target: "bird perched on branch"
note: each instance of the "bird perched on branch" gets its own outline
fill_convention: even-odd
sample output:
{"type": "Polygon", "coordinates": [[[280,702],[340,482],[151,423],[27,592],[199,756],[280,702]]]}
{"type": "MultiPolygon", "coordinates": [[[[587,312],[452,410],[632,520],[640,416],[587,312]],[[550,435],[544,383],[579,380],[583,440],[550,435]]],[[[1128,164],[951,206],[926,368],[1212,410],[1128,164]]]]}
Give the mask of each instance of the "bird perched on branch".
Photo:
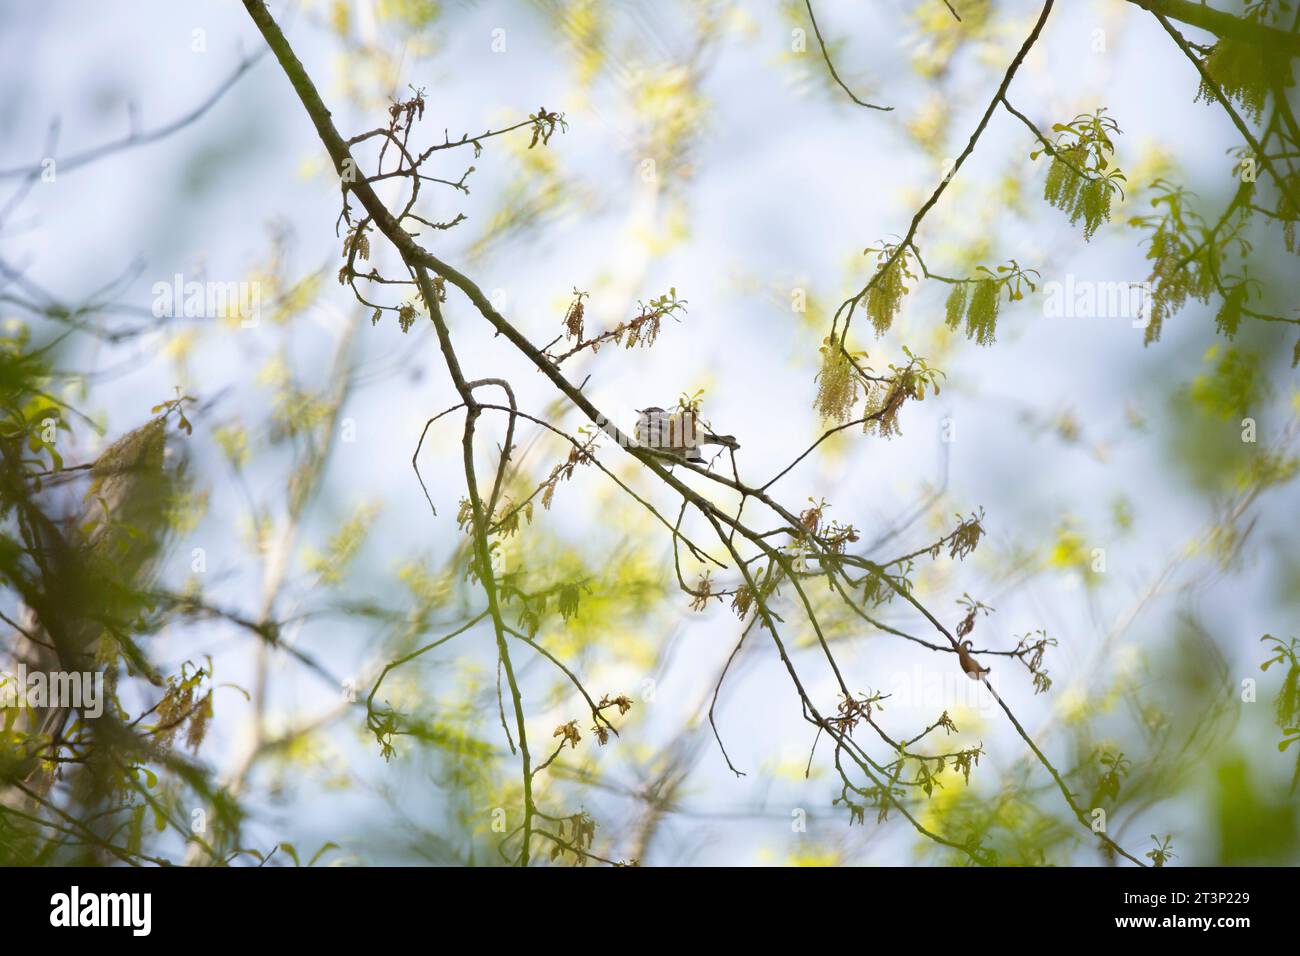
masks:
{"type": "Polygon", "coordinates": [[[692,463],[703,464],[704,460],[699,453],[699,447],[704,444],[717,444],[737,451],[740,446],[734,437],[716,435],[699,426],[697,413],[689,408],[673,414],[660,407],[651,406],[637,411],[639,415],[636,427],[636,439],[639,444],[675,459],[692,463]]]}
{"type": "Polygon", "coordinates": [[[971,640],[964,640],[956,648],[963,671],[973,680],[981,680],[992,669],[981,666],[970,654],[972,644],[971,640]]]}

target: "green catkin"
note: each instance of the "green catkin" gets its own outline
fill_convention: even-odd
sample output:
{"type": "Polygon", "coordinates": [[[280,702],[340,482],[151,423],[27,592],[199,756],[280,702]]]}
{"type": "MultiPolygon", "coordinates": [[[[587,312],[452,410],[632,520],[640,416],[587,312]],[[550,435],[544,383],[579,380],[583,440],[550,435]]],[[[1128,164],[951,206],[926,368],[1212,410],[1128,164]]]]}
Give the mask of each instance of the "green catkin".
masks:
{"type": "MultiPolygon", "coordinates": [[[[1267,61],[1253,44],[1242,43],[1229,39],[1221,39],[1204,62],[1206,71],[1225,96],[1235,100],[1252,120],[1258,123],[1266,103],[1268,87],[1267,61]]],[[[1214,106],[1219,102],[1215,92],[1202,81],[1195,100],[1214,106]]]]}
{"type": "Polygon", "coordinates": [[[818,386],[814,407],[823,419],[828,421],[843,422],[847,420],[858,397],[858,385],[849,359],[837,345],[828,340],[822,347],[823,365],[816,379],[818,386]]]}
{"type": "Polygon", "coordinates": [[[1085,240],[1090,240],[1102,222],[1110,219],[1111,193],[1109,186],[1102,178],[1088,179],[1079,191],[1074,208],[1071,213],[1071,223],[1076,224],[1081,217],[1083,221],[1085,240]]]}
{"type": "MultiPolygon", "coordinates": [[[[1052,206],[1067,211],[1074,207],[1079,176],[1063,158],[1076,150],[1061,150],[1052,158],[1044,185],[1044,199],[1052,206]]],[[[1071,162],[1075,157],[1070,157],[1071,162]]]]}
{"type": "Polygon", "coordinates": [[[1000,306],[1001,284],[996,278],[964,281],[954,284],[946,303],[946,323],[949,328],[956,329],[964,322],[966,336],[981,345],[989,345],[994,341],[996,322],[1000,306]]]}
{"type": "MultiPolygon", "coordinates": [[[[1152,263],[1152,272],[1148,279],[1152,288],[1152,306],[1150,320],[1144,336],[1146,345],[1159,339],[1164,321],[1182,308],[1189,297],[1203,303],[1208,303],[1216,290],[1215,282],[1218,266],[1218,252],[1212,245],[1205,245],[1189,259],[1186,245],[1175,232],[1175,227],[1163,225],[1153,234],[1147,256],[1152,263]]],[[[1232,322],[1231,309],[1225,319],[1232,322]]]]}
{"type": "Polygon", "coordinates": [[[1284,729],[1295,725],[1296,720],[1300,715],[1300,667],[1292,666],[1288,671],[1276,701],[1276,719],[1279,727],[1284,729]]]}
{"type": "Polygon", "coordinates": [[[980,345],[986,346],[993,343],[997,316],[1000,304],[1000,283],[994,279],[984,279],[977,282],[966,313],[966,334],[980,345]]]}
{"type": "Polygon", "coordinates": [[[967,303],[967,282],[957,282],[953,286],[946,302],[946,325],[952,329],[958,328],[966,311],[967,303]]]}
{"type": "Polygon", "coordinates": [[[1151,307],[1148,324],[1144,336],[1144,342],[1148,345],[1159,339],[1165,320],[1182,308],[1188,298],[1190,274],[1187,269],[1178,267],[1183,255],[1183,247],[1174,231],[1163,224],[1152,236],[1147,255],[1152,264],[1152,271],[1148,280],[1152,288],[1151,307]]]}
{"type": "Polygon", "coordinates": [[[1110,220],[1112,185],[1099,175],[1083,176],[1077,170],[1084,167],[1087,157],[1086,149],[1080,147],[1059,148],[1053,156],[1044,185],[1044,199],[1051,205],[1069,215],[1072,226],[1083,220],[1085,240],[1090,240],[1102,222],[1110,220]]]}
{"type": "Polygon", "coordinates": [[[908,291],[906,287],[902,259],[901,255],[884,268],[877,280],[868,292],[866,310],[878,336],[888,331],[901,306],[901,299],[908,291]]]}
{"type": "Polygon", "coordinates": [[[1246,284],[1242,282],[1229,289],[1225,295],[1221,306],[1216,316],[1216,322],[1217,330],[1231,340],[1238,330],[1246,297],[1246,284]]]}

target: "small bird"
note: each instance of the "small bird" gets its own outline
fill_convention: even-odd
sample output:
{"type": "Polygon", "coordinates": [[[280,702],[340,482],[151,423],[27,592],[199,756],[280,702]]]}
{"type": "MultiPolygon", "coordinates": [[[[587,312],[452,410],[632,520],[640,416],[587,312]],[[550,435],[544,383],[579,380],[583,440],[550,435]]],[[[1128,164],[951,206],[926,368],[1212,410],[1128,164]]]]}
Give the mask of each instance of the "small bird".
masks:
{"type": "Polygon", "coordinates": [[[701,464],[705,463],[698,450],[701,444],[719,444],[736,451],[740,447],[734,436],[719,436],[700,428],[696,413],[688,410],[673,414],[660,407],[651,406],[639,410],[635,436],[638,443],[672,458],[692,463],[701,464]]]}
{"type": "Polygon", "coordinates": [[[969,678],[975,680],[981,680],[991,669],[982,666],[969,654],[973,643],[969,640],[964,640],[958,646],[957,651],[962,668],[969,678]]]}

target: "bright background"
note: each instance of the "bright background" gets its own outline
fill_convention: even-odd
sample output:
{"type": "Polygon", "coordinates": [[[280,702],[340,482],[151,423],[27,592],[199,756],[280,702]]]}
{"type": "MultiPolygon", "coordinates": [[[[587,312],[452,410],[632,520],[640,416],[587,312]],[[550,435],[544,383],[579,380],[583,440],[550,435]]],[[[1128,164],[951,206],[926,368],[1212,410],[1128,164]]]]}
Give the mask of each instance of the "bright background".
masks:
{"type": "MultiPolygon", "coordinates": [[[[470,197],[425,184],[426,216],[469,220],[427,240],[436,253],[468,273],[536,344],[557,336],[574,286],[589,291],[588,332],[633,316],[637,304],[674,287],[689,309],[648,351],[605,349],[566,368],[598,406],[629,428],[638,408],[703,388],[705,417],[740,440],[742,475],[765,481],[821,433],[812,405],[820,344],[835,306],[871,276],[867,246],[898,239],[985,107],[1038,5],[1005,1],[959,30],[940,3],[815,4],[841,74],[860,97],[896,107],[888,113],[858,109],[830,82],[810,31],[805,53],[792,51],[792,30],[806,27],[802,5],[674,3],[434,3],[363,0],[273,7],[345,136],[382,124],[389,95],[425,89],[421,142],[509,125],[541,106],[566,113],[568,132],[529,152],[525,133],[442,154],[435,174],[454,180],[472,163],[470,197]],[[790,308],[795,289],[806,290],[807,312],[790,308]],[[948,58],[940,38],[965,38],[948,58]]],[[[1073,767],[1104,743],[1140,764],[1158,748],[1139,730],[1153,708],[1179,726],[1221,709],[1223,734],[1202,736],[1112,822],[1110,833],[1135,853],[1169,832],[1181,863],[1297,862],[1291,755],[1278,754],[1270,704],[1281,676],[1260,673],[1263,633],[1292,636],[1300,587],[1294,483],[1259,497],[1241,559],[1227,570],[1187,547],[1218,519],[1230,466],[1243,454],[1239,422],[1203,415],[1188,390],[1213,368],[1214,310],[1192,302],[1149,348],[1124,318],[1046,319],[1040,294],[1003,307],[995,346],[983,349],[943,328],[944,286],[920,284],[884,340],[859,316],[855,344],[879,370],[911,348],[947,374],[940,396],[904,409],[901,436],[889,441],[848,431],[775,486],[792,509],[823,498],[870,543],[917,514],[876,557],[920,549],[982,506],[989,536],[971,559],[919,565],[919,595],[954,626],[964,591],[997,608],[975,637],[1000,648],[1041,627],[1061,642],[1047,657],[1054,688],[1036,697],[1024,667],[995,657],[994,684],[1057,766],[1073,767]],[[1106,573],[1086,575],[1076,557],[1106,548],[1106,573]],[[1259,704],[1238,702],[1244,678],[1260,680],[1259,704]]],[[[314,389],[328,385],[336,344],[351,327],[353,441],[333,446],[326,483],[297,533],[277,615],[310,614],[289,638],[341,677],[372,674],[395,654],[391,626],[356,606],[410,601],[399,572],[420,557],[440,573],[461,539],[454,516],[463,491],[458,424],[436,425],[421,457],[435,518],[408,463],[425,420],[456,401],[427,322],[404,336],[390,313],[376,326],[335,278],[339,192],[312,127],[277,64],[267,55],[202,117],[174,135],[39,182],[0,236],[0,259],[65,302],[85,302],[114,280],[112,328],[148,321],[152,284],[174,276],[236,282],[267,269],[278,229],[285,277],[323,276],[292,319],[243,330],[218,320],[171,323],[121,342],[73,345],[62,362],[93,372],[86,409],[114,435],[137,425],[177,386],[207,404],[188,450],[209,500],[201,521],[177,540],[164,579],[185,581],[193,547],[207,551],[204,592],[214,603],[258,613],[266,567],[249,549],[248,501],[283,496],[287,458],[268,430],[268,364],[278,356],[314,389]],[[378,507],[368,536],[338,587],[322,588],[308,572],[311,556],[365,503],[378,507]],[[239,481],[221,464],[212,429],[244,422],[254,454],[239,481]]],[[[599,849],[651,863],[946,862],[900,822],[849,828],[824,742],[805,779],[811,735],[780,662],[760,631],[720,696],[718,727],[742,779],[730,773],[700,711],[742,626],[725,606],[694,613],[673,585],[669,537],[596,472],[584,470],[511,542],[519,563],[593,568],[624,601],[572,629],[548,623],[538,639],[562,652],[592,691],[636,699],[622,736],[599,751],[589,738],[570,765],[598,775],[599,785],[552,784],[570,813],[582,805],[600,822],[599,849]],[[644,789],[678,775],[672,809],[652,818],[644,789]],[[807,833],[791,832],[793,810],[807,811],[807,833]]],[[[1122,126],[1116,160],[1129,176],[1129,199],[1090,243],[1040,197],[1045,169],[1024,126],[1001,110],[919,235],[928,266],[950,276],[1013,259],[1054,281],[1143,281],[1143,234],[1125,223],[1144,210],[1158,174],[1188,185],[1214,217],[1231,195],[1233,131],[1223,111],[1194,103],[1197,75],[1152,19],[1122,1],[1063,3],[1010,89],[1011,101],[1043,128],[1104,105],[1122,126]]],[[[0,9],[0,168],[39,161],[51,119],[59,118],[58,159],[125,135],[171,122],[207,97],[262,41],[236,2],[51,2],[0,9]]],[[[494,784],[458,779],[444,750],[403,741],[385,763],[359,709],[336,711],[339,691],[282,655],[272,661],[268,719],[277,726],[333,715],[292,753],[271,755],[250,774],[247,846],[340,844],[334,858],[366,863],[485,860],[494,784]]],[[[857,689],[887,691],[886,724],[909,737],[945,711],[987,752],[971,782],[985,797],[1020,779],[1046,813],[1062,814],[1061,798],[983,689],[962,680],[952,658],[847,624],[835,637],[836,653],[857,689]]],[[[479,627],[407,672],[401,699],[505,747],[495,713],[492,638],[479,627]]],[[[546,414],[555,394],[453,291],[445,311],[469,377],[508,376],[524,409],[546,414]]],[[[1257,353],[1272,390],[1251,409],[1266,448],[1294,421],[1293,331],[1247,325],[1235,345],[1257,353]]],[[[217,621],[169,630],[152,650],[171,663],[212,654],[219,682],[253,685],[254,639],[217,621]]],[[[526,666],[535,754],[580,709],[535,659],[526,666]]],[[[227,690],[201,757],[228,774],[254,733],[249,702],[227,690]]],[[[1282,309],[1295,303],[1295,269],[1284,250],[1262,245],[1251,265],[1282,309]]],[[[835,684],[789,614],[809,692],[833,709],[835,684]]],[[[453,627],[478,595],[450,574],[438,618],[453,627]]],[[[676,503],[608,447],[602,457],[672,516],[676,503]]],[[[536,484],[565,453],[529,433],[524,463],[536,484]]],[[[504,434],[497,420],[481,426],[481,474],[504,434]]],[[[97,446],[86,430],[66,458],[89,461],[97,446]]],[[[913,616],[890,607],[887,621],[923,633],[913,616]]],[[[1054,858],[1098,862],[1087,842],[1054,858]]],[[[493,773],[508,786],[516,764],[506,756],[493,773]]],[[[956,776],[936,800],[964,789],[956,776]]]]}

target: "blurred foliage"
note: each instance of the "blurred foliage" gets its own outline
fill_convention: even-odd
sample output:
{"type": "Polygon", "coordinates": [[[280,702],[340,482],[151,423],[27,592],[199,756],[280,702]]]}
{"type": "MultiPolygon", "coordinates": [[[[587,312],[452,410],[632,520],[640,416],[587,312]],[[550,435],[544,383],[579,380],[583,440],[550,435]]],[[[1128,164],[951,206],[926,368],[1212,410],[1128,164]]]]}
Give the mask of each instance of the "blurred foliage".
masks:
{"type": "MultiPolygon", "coordinates": [[[[1294,511],[1300,408],[1293,382],[1295,209],[1294,120],[1265,59],[1236,39],[1189,50],[1206,72],[1197,98],[1220,110],[1216,85],[1254,126],[1277,167],[1242,176],[1250,152],[1233,151],[1232,176],[1199,198],[1170,146],[1120,144],[1122,101],[980,142],[1002,165],[954,173],[949,154],[967,142],[968,95],[1000,76],[1024,35],[1010,3],[915,4],[890,29],[906,33],[910,87],[861,52],[883,10],[822,17],[826,56],[857,95],[897,102],[892,130],[950,190],[924,227],[885,235],[826,274],[795,280],[801,264],[738,263],[728,302],[794,369],[788,382],[764,382],[789,417],[746,443],[795,429],[822,484],[868,439],[899,437],[926,398],[982,399],[963,365],[1015,342],[1060,256],[1014,241],[1027,222],[1081,225],[1082,239],[1146,261],[1150,297],[1146,344],[1167,350],[1135,374],[1117,438],[1076,407],[1012,379],[1004,426],[1057,442],[1044,466],[1011,463],[1006,503],[1049,487],[1061,497],[1023,535],[1009,534],[946,485],[875,466],[851,473],[844,499],[808,498],[771,551],[725,568],[691,541],[711,529],[652,485],[563,399],[469,452],[481,476],[502,468],[499,487],[456,490],[465,455],[458,436],[431,419],[417,449],[386,433],[341,463],[368,387],[414,389],[436,347],[429,313],[371,221],[348,219],[320,245],[266,213],[270,240],[242,271],[263,295],[257,336],[238,335],[250,317],[237,307],[206,317],[147,317],[95,296],[78,307],[26,287],[7,264],[0,344],[0,572],[8,637],[0,680],[0,864],[431,862],[491,866],[519,859],[520,808],[538,807],[543,863],[691,861],[727,821],[727,860],[809,866],[903,859],[951,865],[1118,864],[1118,843],[1152,865],[1294,863],[1299,856],[1300,672],[1295,638],[1223,633],[1222,584],[1266,613],[1296,608],[1294,565],[1268,583],[1253,563],[1278,553],[1266,524],[1294,511]],[[15,706],[17,667],[103,675],[105,707],[15,706]],[[1124,442],[1142,442],[1155,456],[1120,492],[1069,495],[1056,479],[1088,456],[1101,469],[1124,442]],[[788,748],[765,730],[802,709],[795,693],[774,701],[751,675],[800,676],[826,720],[788,748]],[[414,450],[430,508],[400,511],[358,481],[359,471],[404,468],[414,450]],[[925,655],[915,702],[870,685],[882,640],[925,655]],[[112,357],[137,344],[149,354],[124,399],[100,381],[112,357]],[[1154,568],[1107,569],[1106,548],[1128,541],[1154,568]],[[950,624],[965,643],[951,649],[913,632],[923,619],[950,624]],[[886,516],[896,480],[923,489],[920,505],[886,516]],[[520,777],[519,699],[525,700],[532,766],[520,777]],[[1176,483],[1203,524],[1168,518],[1176,483]],[[487,500],[485,560],[476,547],[476,496],[487,500]],[[871,324],[869,352],[850,337],[856,310],[871,324]],[[1200,331],[1159,339],[1181,312],[1200,331]],[[988,691],[1029,717],[1010,727],[988,691]],[[1244,663],[1263,667],[1250,693],[1237,675],[1244,663]],[[368,280],[393,295],[373,303],[356,289],[368,280]],[[504,625],[494,631],[485,583],[504,625]],[[834,289],[859,290],[833,310],[834,289]]],[[[566,79],[564,111],[482,116],[487,132],[443,133],[417,148],[462,149],[435,202],[409,194],[422,232],[486,275],[584,240],[585,273],[556,280],[574,296],[557,310],[529,301],[520,312],[547,326],[546,360],[635,372],[692,353],[700,315],[674,339],[686,303],[658,268],[680,252],[729,260],[695,243],[714,135],[738,91],[723,53],[761,62],[811,109],[852,107],[824,65],[804,2],[764,12],[726,1],[676,4],[536,1],[478,44],[546,43],[566,79]]],[[[425,104],[411,77],[458,71],[449,50],[496,9],[413,0],[304,3],[311,40],[332,56],[326,101],[387,136],[357,142],[403,152],[425,104]]],[[[232,147],[224,142],[190,157],[185,188],[220,190],[232,147]]],[[[660,400],[703,415],[730,391],[676,380],[660,400]]],[[[823,177],[812,139],[773,200],[795,207],[795,180],[823,177]]],[[[312,139],[301,167],[335,201],[339,184],[312,139]]],[[[802,143],[761,101],[755,135],[802,143]]],[[[1249,4],[1252,22],[1280,23],[1278,8],[1249,4]]],[[[869,173],[830,190],[883,188],[869,173]]]]}

